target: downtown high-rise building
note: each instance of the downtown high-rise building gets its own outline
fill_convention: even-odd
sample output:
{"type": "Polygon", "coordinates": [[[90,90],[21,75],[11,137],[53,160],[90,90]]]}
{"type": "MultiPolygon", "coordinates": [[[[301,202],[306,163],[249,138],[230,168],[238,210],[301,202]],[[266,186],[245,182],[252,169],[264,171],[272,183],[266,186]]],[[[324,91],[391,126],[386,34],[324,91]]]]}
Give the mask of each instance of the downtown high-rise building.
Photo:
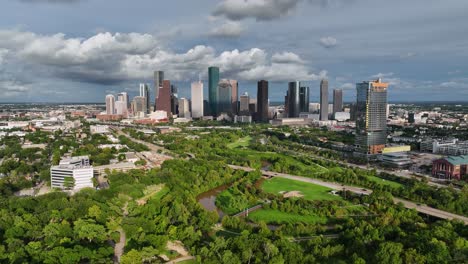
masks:
{"type": "Polygon", "coordinates": [[[169,80],[163,80],[162,85],[159,90],[158,92],[159,92],[156,103],[156,110],[159,111],[166,111],[168,117],[171,116],[172,111],[171,110],[171,92],[172,92],[171,88],[171,84],[169,80]]]}
{"type": "Polygon", "coordinates": [[[162,71],[154,71],[154,94],[155,98],[154,105],[154,111],[158,110],[156,105],[158,100],[160,87],[161,89],[163,85],[164,76],[164,72],[162,71]]]}
{"type": "Polygon", "coordinates": [[[338,112],[342,112],[343,108],[343,90],[339,89],[334,89],[333,92],[333,115],[338,112]]]}
{"type": "Polygon", "coordinates": [[[328,119],[328,103],[329,105],[328,98],[328,80],[324,79],[322,79],[320,85],[320,120],[323,121],[327,121],[328,119]]]}
{"type": "Polygon", "coordinates": [[[357,96],[355,109],[356,121],[356,134],[355,145],[358,151],[364,154],[371,155],[381,153],[385,147],[387,136],[387,119],[386,114],[387,110],[387,95],[388,83],[384,83],[380,79],[373,81],[366,81],[356,84],[357,96]]]}
{"type": "Polygon", "coordinates": [[[268,81],[262,80],[258,82],[257,89],[257,110],[256,119],[257,121],[264,122],[268,121],[268,106],[269,108],[268,101],[268,81]]]}
{"type": "Polygon", "coordinates": [[[204,111],[203,90],[203,83],[200,81],[196,82],[191,83],[191,91],[192,111],[192,117],[195,118],[202,118],[204,115],[204,111]]]}
{"type": "Polygon", "coordinates": [[[145,108],[144,112],[148,115],[151,111],[150,94],[149,88],[148,84],[140,83],[139,88],[139,96],[145,98],[145,108]]]}
{"type": "Polygon", "coordinates": [[[172,114],[178,114],[178,102],[179,104],[178,97],[178,89],[175,85],[171,85],[171,92],[170,96],[171,100],[171,110],[172,114]]]}
{"type": "Polygon", "coordinates": [[[299,112],[302,113],[308,113],[309,111],[310,96],[309,87],[305,86],[304,87],[301,83],[299,90],[299,112]]]}
{"type": "Polygon", "coordinates": [[[117,100],[115,104],[115,106],[117,114],[122,115],[125,117],[128,117],[128,111],[130,107],[130,103],[128,94],[126,92],[122,92],[117,95],[117,100]]]}
{"type": "Polygon", "coordinates": [[[230,80],[231,85],[231,89],[232,95],[231,94],[232,107],[232,111],[235,116],[238,112],[239,99],[238,90],[238,81],[236,80],[230,80]]]}
{"type": "Polygon", "coordinates": [[[188,99],[184,98],[180,98],[179,100],[178,98],[178,105],[179,117],[185,118],[189,118],[191,117],[190,110],[190,103],[188,99]]]}
{"type": "Polygon", "coordinates": [[[289,82],[287,96],[287,107],[288,117],[292,118],[299,117],[300,111],[300,84],[299,80],[294,82],[289,82]]]}
{"type": "Polygon", "coordinates": [[[147,110],[146,105],[146,99],[148,98],[141,96],[135,96],[133,99],[131,106],[132,110],[134,116],[141,116],[145,114],[147,110]]]}
{"type": "Polygon", "coordinates": [[[220,114],[220,113],[233,114],[232,109],[232,98],[231,100],[232,92],[232,88],[231,84],[229,80],[224,79],[219,81],[217,95],[218,93],[218,98],[217,113],[220,114]]]}
{"type": "Polygon", "coordinates": [[[107,115],[111,115],[115,114],[115,99],[114,95],[107,95],[106,98],[106,113],[107,115]]]}
{"type": "Polygon", "coordinates": [[[209,67],[208,70],[208,87],[210,110],[210,114],[213,116],[217,116],[218,112],[218,86],[220,78],[220,72],[218,67],[209,67]]]}
{"type": "Polygon", "coordinates": [[[239,115],[244,116],[252,115],[251,114],[249,109],[250,99],[250,98],[247,92],[246,92],[240,96],[239,113],[239,115]]]}

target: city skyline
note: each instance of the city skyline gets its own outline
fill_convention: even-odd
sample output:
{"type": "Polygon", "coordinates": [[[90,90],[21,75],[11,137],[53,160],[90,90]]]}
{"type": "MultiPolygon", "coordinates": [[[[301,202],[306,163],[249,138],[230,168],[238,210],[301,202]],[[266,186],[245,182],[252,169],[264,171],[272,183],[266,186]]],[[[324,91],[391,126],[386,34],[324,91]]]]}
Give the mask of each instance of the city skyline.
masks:
{"type": "Polygon", "coordinates": [[[314,1],[286,0],[283,6],[276,1],[242,1],[233,6],[229,0],[201,0],[195,4],[177,0],[157,5],[168,12],[156,17],[150,15],[155,7],[155,2],[144,0],[135,2],[119,0],[114,3],[116,10],[132,10],[129,20],[108,11],[107,4],[94,1],[39,0],[35,1],[9,1],[3,4],[0,13],[0,102],[96,102],[105,95],[125,90],[129,92],[140,83],[153,83],[153,72],[163,68],[166,72],[166,78],[179,87],[179,95],[186,98],[190,93],[190,83],[200,79],[207,83],[207,66],[218,66],[224,78],[238,80],[241,90],[255,95],[257,81],[264,79],[269,81],[269,94],[271,101],[282,101],[289,80],[311,81],[311,101],[316,101],[314,90],[321,78],[329,79],[329,89],[344,89],[345,101],[351,101],[355,83],[382,77],[394,88],[389,94],[389,101],[458,101],[468,94],[467,36],[459,25],[467,24],[468,20],[463,11],[468,7],[467,1],[453,0],[443,2],[415,0],[410,3],[399,0],[390,2],[358,0],[354,1],[314,1]],[[376,12],[384,9],[388,15],[380,14],[378,18],[366,19],[358,14],[376,12]],[[24,10],[25,16],[16,16],[15,10],[24,10]],[[66,18],[68,23],[56,23],[57,19],[66,18]],[[82,16],[87,16],[86,23],[82,23],[82,16]],[[301,36],[298,40],[290,36],[301,36]]]}

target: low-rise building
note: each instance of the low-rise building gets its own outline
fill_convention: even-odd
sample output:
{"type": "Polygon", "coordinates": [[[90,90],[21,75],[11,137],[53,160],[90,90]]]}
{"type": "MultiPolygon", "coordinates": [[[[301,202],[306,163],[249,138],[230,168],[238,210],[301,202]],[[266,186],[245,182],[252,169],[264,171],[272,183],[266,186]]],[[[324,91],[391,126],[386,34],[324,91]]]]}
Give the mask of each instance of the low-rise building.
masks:
{"type": "Polygon", "coordinates": [[[80,157],[75,157],[63,159],[59,162],[61,163],[57,166],[52,166],[50,170],[51,178],[51,187],[54,188],[78,190],[84,188],[88,187],[93,188],[94,186],[92,179],[93,179],[93,167],[89,163],[89,158],[86,156],[82,156],[80,157]]]}
{"type": "Polygon", "coordinates": [[[468,155],[464,155],[462,156],[451,156],[433,161],[433,165],[432,172],[433,177],[451,180],[454,179],[459,179],[457,180],[465,179],[468,174],[468,155]]]}

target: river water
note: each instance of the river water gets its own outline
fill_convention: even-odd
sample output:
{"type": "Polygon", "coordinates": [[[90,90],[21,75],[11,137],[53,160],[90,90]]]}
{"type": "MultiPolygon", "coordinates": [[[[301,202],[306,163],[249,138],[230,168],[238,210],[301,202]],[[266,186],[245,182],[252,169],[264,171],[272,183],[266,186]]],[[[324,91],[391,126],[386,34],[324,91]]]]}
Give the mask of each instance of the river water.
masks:
{"type": "Polygon", "coordinates": [[[215,203],[217,195],[223,191],[229,188],[230,184],[226,184],[210,190],[199,195],[197,197],[198,202],[207,210],[210,211],[215,211],[217,212],[220,219],[222,219],[223,218],[225,214],[222,210],[217,207],[215,203]]]}

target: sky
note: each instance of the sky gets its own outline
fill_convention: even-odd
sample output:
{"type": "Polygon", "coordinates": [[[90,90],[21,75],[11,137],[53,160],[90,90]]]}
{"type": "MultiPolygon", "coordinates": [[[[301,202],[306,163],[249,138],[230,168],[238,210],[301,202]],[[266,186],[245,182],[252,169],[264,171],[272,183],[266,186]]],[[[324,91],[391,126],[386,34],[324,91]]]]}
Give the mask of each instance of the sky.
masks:
{"type": "MultiPolygon", "coordinates": [[[[378,78],[390,83],[389,101],[468,101],[468,1],[464,0],[192,0],[157,1],[153,0],[2,0],[0,11],[0,102],[104,102],[105,95],[126,91],[132,96],[137,95],[139,83],[149,83],[152,88],[152,71],[163,70],[166,78],[179,87],[179,97],[190,97],[190,83],[199,79],[206,80],[208,66],[220,66],[222,78],[239,80],[239,93],[247,92],[256,98],[256,81],[263,79],[268,80],[270,101],[284,100],[288,82],[298,80],[308,82],[312,101],[318,101],[320,79],[327,78],[330,84],[330,96],[333,89],[343,89],[345,102],[355,100],[355,83],[378,78]]],[[[207,95],[207,84],[205,80],[205,98],[207,95]]]]}

